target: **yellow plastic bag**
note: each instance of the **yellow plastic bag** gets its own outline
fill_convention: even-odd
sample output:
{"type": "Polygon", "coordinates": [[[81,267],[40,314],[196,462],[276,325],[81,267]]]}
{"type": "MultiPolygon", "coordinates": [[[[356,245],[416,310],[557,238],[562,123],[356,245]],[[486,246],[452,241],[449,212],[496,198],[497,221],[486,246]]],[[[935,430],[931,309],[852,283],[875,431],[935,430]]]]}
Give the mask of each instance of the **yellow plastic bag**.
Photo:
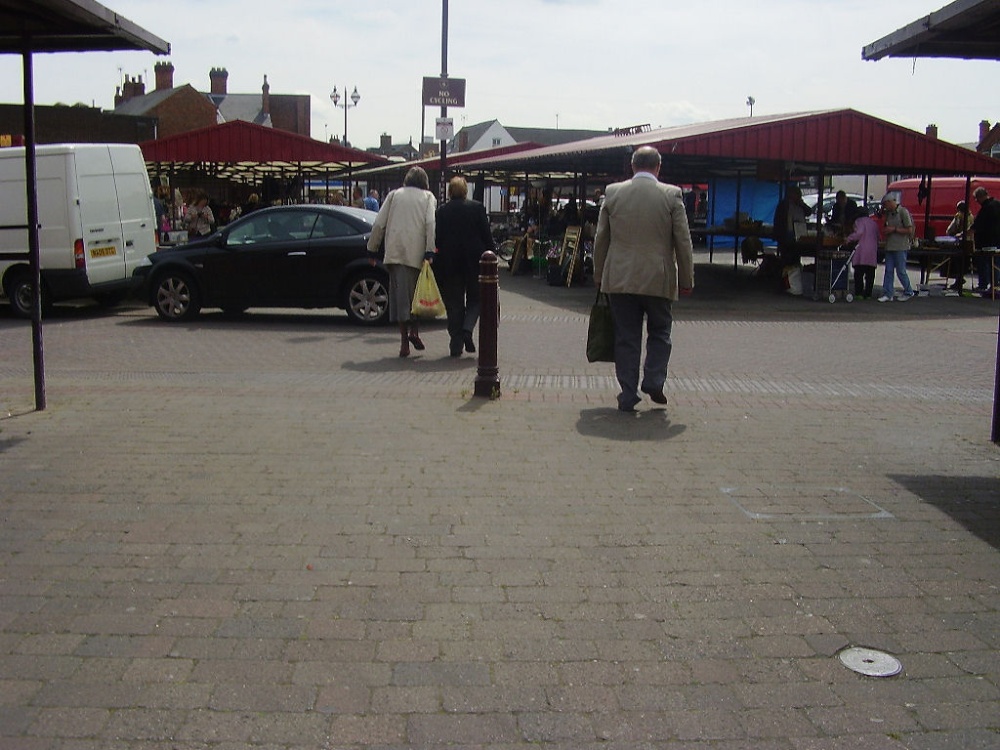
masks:
{"type": "Polygon", "coordinates": [[[419,317],[435,318],[445,314],[445,307],[441,299],[439,290],[429,261],[425,260],[418,278],[414,293],[411,309],[411,315],[419,317]]]}

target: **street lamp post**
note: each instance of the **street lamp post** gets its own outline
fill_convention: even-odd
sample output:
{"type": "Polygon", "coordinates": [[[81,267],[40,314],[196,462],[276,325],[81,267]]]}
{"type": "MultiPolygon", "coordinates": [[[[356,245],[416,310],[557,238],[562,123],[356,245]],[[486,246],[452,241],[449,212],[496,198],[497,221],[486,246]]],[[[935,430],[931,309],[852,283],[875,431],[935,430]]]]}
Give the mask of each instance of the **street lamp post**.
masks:
{"type": "Polygon", "coordinates": [[[348,108],[357,106],[361,97],[355,85],[353,92],[350,96],[350,101],[347,100],[346,95],[347,91],[345,86],[344,93],[345,98],[343,104],[339,103],[342,98],[336,86],[330,94],[330,98],[335,107],[344,108],[344,135],[343,144],[345,148],[348,147],[348,108]]]}

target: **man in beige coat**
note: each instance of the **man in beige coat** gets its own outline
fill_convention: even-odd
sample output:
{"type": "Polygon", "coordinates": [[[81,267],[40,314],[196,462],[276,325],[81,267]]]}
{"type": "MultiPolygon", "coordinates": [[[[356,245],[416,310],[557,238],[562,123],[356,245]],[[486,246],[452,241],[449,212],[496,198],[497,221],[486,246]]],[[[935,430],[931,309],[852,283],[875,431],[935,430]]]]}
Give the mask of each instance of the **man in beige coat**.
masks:
{"type": "Polygon", "coordinates": [[[599,216],[594,249],[595,276],[600,291],[608,294],[614,320],[616,375],[622,390],[618,397],[618,409],[624,412],[633,412],[641,400],[640,389],[659,405],[667,402],[663,390],[671,352],[672,302],[681,294],[690,294],[694,284],[692,243],[681,188],[658,182],[661,159],[655,147],[640,147],[632,156],[633,179],[608,186],[599,216]],[[647,330],[646,357],[639,380],[644,318],[647,330]]]}

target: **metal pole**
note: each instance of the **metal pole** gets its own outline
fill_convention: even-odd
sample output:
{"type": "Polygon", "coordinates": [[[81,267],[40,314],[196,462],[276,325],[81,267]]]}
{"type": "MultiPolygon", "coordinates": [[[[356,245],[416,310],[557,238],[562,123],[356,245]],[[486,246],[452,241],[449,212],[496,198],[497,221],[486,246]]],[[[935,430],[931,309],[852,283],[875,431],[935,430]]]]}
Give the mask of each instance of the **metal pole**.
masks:
{"type": "MultiPolygon", "coordinates": [[[[442,79],[446,79],[448,75],[447,62],[448,30],[448,0],[442,0],[442,70],[441,75],[442,79]]],[[[447,178],[447,139],[442,137],[440,149],[440,180],[439,199],[443,204],[447,198],[446,192],[447,178]]],[[[441,118],[447,118],[447,105],[441,105],[441,118]]]]}
{"type": "MultiPolygon", "coordinates": [[[[1000,314],[998,314],[998,332],[997,355],[995,370],[994,404],[992,425],[991,438],[992,442],[996,444],[1000,444],[1000,314]]],[[[994,256],[990,255],[990,263],[994,262],[994,256]]]]}
{"type": "Polygon", "coordinates": [[[29,265],[31,273],[33,290],[32,313],[32,342],[34,373],[35,403],[37,412],[46,409],[43,342],[42,330],[39,223],[37,197],[37,186],[33,84],[33,64],[32,55],[26,44],[22,55],[23,61],[23,91],[26,189],[29,254],[29,265]]]}
{"type": "Polygon", "coordinates": [[[492,399],[500,398],[500,383],[498,363],[498,335],[499,313],[498,286],[499,281],[498,270],[498,257],[493,251],[487,251],[482,254],[480,261],[480,291],[481,311],[479,323],[478,369],[474,385],[474,396],[492,399]]]}

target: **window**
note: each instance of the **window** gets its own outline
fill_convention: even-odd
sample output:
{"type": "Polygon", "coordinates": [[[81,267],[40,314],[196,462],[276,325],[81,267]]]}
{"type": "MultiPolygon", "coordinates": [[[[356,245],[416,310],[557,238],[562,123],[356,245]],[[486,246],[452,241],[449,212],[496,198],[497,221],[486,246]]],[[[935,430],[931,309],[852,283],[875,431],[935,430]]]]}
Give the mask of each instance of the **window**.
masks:
{"type": "Polygon", "coordinates": [[[313,229],[312,235],[312,239],[323,238],[343,237],[358,234],[353,228],[339,218],[323,214],[320,214],[313,229]]]}
{"type": "Polygon", "coordinates": [[[492,145],[495,147],[499,147],[501,144],[501,138],[493,138],[492,141],[492,145]]]}

